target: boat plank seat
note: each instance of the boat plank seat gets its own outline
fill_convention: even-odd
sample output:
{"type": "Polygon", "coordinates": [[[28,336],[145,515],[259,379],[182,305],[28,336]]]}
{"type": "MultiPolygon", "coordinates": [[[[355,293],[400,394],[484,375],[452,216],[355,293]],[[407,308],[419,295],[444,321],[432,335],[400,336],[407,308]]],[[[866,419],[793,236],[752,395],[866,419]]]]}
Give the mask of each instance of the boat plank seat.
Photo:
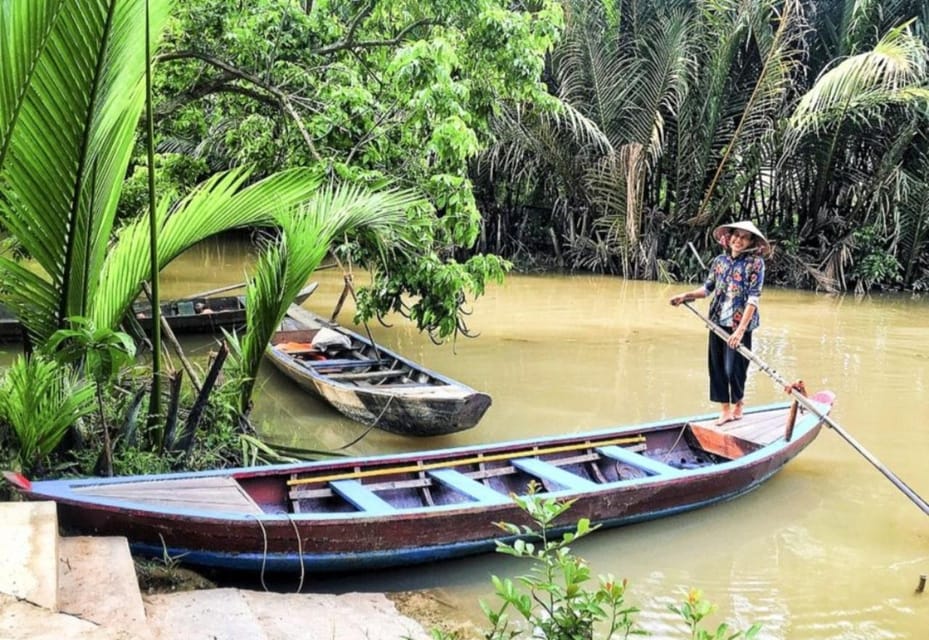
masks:
{"type": "Polygon", "coordinates": [[[313,369],[320,369],[337,368],[341,369],[350,368],[360,368],[365,367],[380,366],[385,364],[390,361],[379,359],[364,359],[360,360],[347,358],[345,359],[335,359],[315,360],[308,363],[313,369]]]}
{"type": "Polygon", "coordinates": [[[623,447],[614,445],[610,445],[596,448],[598,452],[605,456],[622,463],[636,468],[646,472],[650,475],[680,475],[682,471],[672,466],[623,447]]]}
{"type": "Polygon", "coordinates": [[[697,421],[688,424],[691,436],[701,448],[711,453],[730,459],[737,459],[773,442],[783,439],[785,432],[788,408],[776,411],[754,412],[746,413],[742,419],[729,422],[722,425],[716,425],[715,420],[697,421]]]}
{"type": "Polygon", "coordinates": [[[576,490],[589,490],[598,487],[596,483],[537,458],[518,458],[512,460],[513,466],[542,480],[547,480],[555,483],[567,489],[576,490]]]}
{"type": "Polygon", "coordinates": [[[348,372],[327,374],[327,377],[334,380],[358,380],[382,378],[388,378],[407,375],[408,372],[403,370],[385,370],[381,371],[357,372],[348,372]]]}
{"type": "Polygon", "coordinates": [[[329,483],[332,490],[360,510],[374,514],[390,514],[396,512],[395,508],[387,502],[365,487],[359,481],[350,479],[334,480],[329,483]]]}
{"type": "Polygon", "coordinates": [[[291,356],[300,356],[323,353],[323,352],[314,346],[310,345],[302,347],[294,346],[285,346],[282,344],[273,345],[274,349],[291,356]]]}
{"type": "Polygon", "coordinates": [[[428,475],[448,487],[458,492],[466,495],[482,503],[495,504],[502,504],[510,502],[510,498],[496,491],[484,484],[468,476],[453,469],[438,469],[427,471],[428,475]]]}

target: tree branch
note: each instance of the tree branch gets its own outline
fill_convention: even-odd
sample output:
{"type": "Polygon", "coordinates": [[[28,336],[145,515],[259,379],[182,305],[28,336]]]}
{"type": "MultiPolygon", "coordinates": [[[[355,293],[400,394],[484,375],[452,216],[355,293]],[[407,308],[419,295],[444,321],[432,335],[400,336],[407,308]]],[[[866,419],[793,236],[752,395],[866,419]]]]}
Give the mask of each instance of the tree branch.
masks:
{"type": "MultiPolygon", "coordinates": [[[[227,80],[236,79],[245,81],[261,89],[274,97],[281,108],[294,122],[300,132],[314,159],[322,162],[322,157],[318,152],[298,113],[294,108],[288,94],[271,85],[254,75],[206,53],[190,50],[165,53],[156,57],[155,63],[176,60],[196,59],[225,72],[227,80]]],[[[227,92],[233,86],[225,82],[227,92]]],[[[247,91],[239,91],[247,95],[247,91]]],[[[201,97],[207,94],[202,92],[201,97]]]]}
{"type": "Polygon", "coordinates": [[[440,24],[439,20],[427,19],[421,19],[409,25],[399,32],[394,38],[385,40],[375,40],[356,42],[352,40],[353,35],[350,31],[349,37],[344,40],[322,48],[311,50],[314,55],[329,55],[344,50],[351,50],[365,48],[374,48],[388,46],[395,46],[402,42],[406,35],[417,27],[440,24]]]}

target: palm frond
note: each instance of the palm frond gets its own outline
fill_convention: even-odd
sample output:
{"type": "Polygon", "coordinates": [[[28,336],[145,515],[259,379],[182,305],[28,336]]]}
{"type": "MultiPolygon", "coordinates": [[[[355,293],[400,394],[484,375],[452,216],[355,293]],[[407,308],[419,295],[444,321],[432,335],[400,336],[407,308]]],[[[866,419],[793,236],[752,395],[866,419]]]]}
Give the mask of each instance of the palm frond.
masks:
{"type": "Polygon", "coordinates": [[[94,385],[87,379],[79,379],[70,368],[62,368],[55,362],[36,355],[27,358],[22,356],[13,361],[0,385],[0,417],[11,426],[18,440],[20,461],[25,468],[30,468],[52,452],[58,445],[70,427],[81,418],[90,414],[94,409],[94,385]]]}
{"type": "Polygon", "coordinates": [[[802,97],[788,122],[789,131],[796,138],[808,132],[820,130],[827,125],[862,110],[869,110],[889,102],[906,104],[927,99],[927,91],[921,85],[926,80],[927,49],[925,44],[911,34],[907,23],[889,31],[872,50],[847,58],[822,74],[811,89],[802,97]]]}
{"type": "MultiPolygon", "coordinates": [[[[773,130],[775,117],[780,114],[795,76],[795,71],[801,61],[800,46],[805,27],[800,3],[796,0],[788,0],[783,6],[780,15],[774,15],[774,7],[758,5],[759,10],[748,17],[755,35],[755,41],[759,43],[763,64],[747,102],[742,110],[740,117],[702,200],[700,207],[693,219],[694,224],[706,224],[710,216],[708,210],[709,205],[715,195],[716,188],[737,149],[751,145],[773,130]],[[776,16],[777,26],[772,35],[768,38],[769,25],[776,16]]],[[[723,206],[718,209],[724,213],[729,206],[723,206]]]]}
{"type": "MultiPolygon", "coordinates": [[[[32,28],[46,35],[40,48],[23,44],[23,53],[35,52],[31,73],[25,80],[19,71],[0,84],[22,88],[21,99],[9,101],[5,90],[3,113],[16,109],[15,119],[4,116],[4,125],[8,125],[0,174],[5,196],[0,203],[0,223],[15,236],[59,297],[45,314],[59,324],[67,316],[84,315],[110,238],[117,200],[134,141],[134,135],[143,101],[142,82],[145,66],[143,28],[143,0],[89,0],[75,3],[40,0],[27,3],[4,3],[4,14],[10,4],[43,7],[54,14],[36,14],[22,19],[41,18],[32,28]]],[[[165,23],[173,0],[150,0],[152,33],[156,41],[165,23]]],[[[11,293],[15,307],[18,294],[11,293]]]]}
{"type": "Polygon", "coordinates": [[[246,407],[264,350],[283,318],[288,307],[314,271],[321,264],[334,240],[346,233],[366,230],[385,240],[392,238],[401,241],[406,209],[422,205],[421,198],[408,191],[388,190],[373,192],[356,186],[342,185],[337,187],[327,186],[299,208],[280,208],[275,214],[282,231],[281,236],[260,255],[254,278],[249,281],[246,291],[247,332],[242,339],[237,375],[242,382],[241,410],[246,407]]]}
{"type": "MultiPolygon", "coordinates": [[[[302,169],[285,171],[250,185],[243,186],[250,174],[249,168],[239,168],[210,178],[169,210],[169,200],[162,201],[157,212],[157,222],[159,230],[158,265],[163,268],[179,255],[197,243],[222,231],[250,225],[259,226],[275,226],[275,210],[292,208],[305,201],[319,188],[320,180],[315,173],[302,169]]],[[[113,328],[119,323],[149,276],[149,258],[148,217],[142,216],[121,230],[103,263],[90,313],[97,326],[113,328]]]]}
{"type": "Polygon", "coordinates": [[[36,61],[40,58],[47,43],[58,12],[65,0],[37,1],[31,2],[4,2],[0,12],[0,167],[2,167],[8,151],[12,132],[23,108],[28,89],[36,70],[36,61]]]}

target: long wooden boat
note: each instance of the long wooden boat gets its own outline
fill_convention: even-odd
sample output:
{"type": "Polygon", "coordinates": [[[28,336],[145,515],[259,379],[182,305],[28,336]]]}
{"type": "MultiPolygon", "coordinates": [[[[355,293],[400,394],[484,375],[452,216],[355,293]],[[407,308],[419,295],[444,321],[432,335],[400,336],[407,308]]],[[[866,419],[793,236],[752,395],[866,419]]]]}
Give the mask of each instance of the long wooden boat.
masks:
{"type": "MultiPolygon", "coordinates": [[[[213,333],[222,328],[230,330],[242,330],[246,325],[245,295],[233,295],[231,296],[202,296],[166,301],[161,304],[162,315],[175,333],[213,333]]],[[[0,304],[0,342],[14,342],[22,339],[22,326],[17,317],[0,304]]],[[[132,308],[136,319],[145,332],[151,331],[151,304],[135,303],[132,308]]],[[[300,291],[294,302],[301,305],[317,288],[318,283],[312,283],[300,291]]]]}
{"type": "Polygon", "coordinates": [[[525,495],[530,483],[538,483],[540,495],[577,500],[558,525],[566,529],[582,517],[609,527],[667,516],[735,498],[761,485],[815,439],[834,399],[825,391],[811,399],[819,413],[800,409],[790,430],[791,409],[786,403],[758,408],[719,428],[709,416],[669,420],[584,433],[423,452],[205,472],[98,479],[68,479],[34,482],[7,474],[28,499],[56,501],[62,524],[83,533],[126,536],[136,553],[162,557],[164,553],[194,565],[275,571],[349,571],[420,563],[491,551],[504,535],[494,522],[529,523],[511,496],[525,495]]]}
{"type": "MultiPolygon", "coordinates": [[[[246,324],[246,299],[244,295],[235,296],[195,297],[161,303],[162,315],[175,333],[213,333],[222,328],[229,330],[242,330],[246,324]]],[[[151,304],[135,303],[132,310],[140,325],[146,332],[151,330],[152,322],[151,304]]],[[[306,301],[317,287],[319,283],[311,283],[302,289],[294,301],[298,305],[306,301]]]]}
{"type": "Polygon", "coordinates": [[[265,356],[278,369],[304,389],[323,400],[353,420],[401,435],[430,436],[447,434],[474,427],[491,405],[491,396],[415,363],[353,331],[332,323],[309,311],[292,305],[280,330],[274,335],[265,356]],[[323,341],[323,330],[336,339],[323,341]]]}

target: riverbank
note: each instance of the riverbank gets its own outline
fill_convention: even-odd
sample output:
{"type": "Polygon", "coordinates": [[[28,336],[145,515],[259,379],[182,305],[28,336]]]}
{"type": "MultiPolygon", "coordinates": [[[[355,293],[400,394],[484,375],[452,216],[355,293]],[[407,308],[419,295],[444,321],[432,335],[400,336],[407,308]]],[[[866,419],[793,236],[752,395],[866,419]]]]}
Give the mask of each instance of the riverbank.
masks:
{"type": "Polygon", "coordinates": [[[196,574],[177,566],[142,563],[137,570],[124,537],[59,537],[56,509],[53,503],[0,502],[0,532],[7,550],[0,559],[0,636],[6,640],[284,640],[303,640],[308,637],[332,640],[429,640],[429,629],[440,627],[450,630],[449,607],[433,594],[414,592],[395,593],[291,594],[235,588],[219,588],[196,574]]]}

